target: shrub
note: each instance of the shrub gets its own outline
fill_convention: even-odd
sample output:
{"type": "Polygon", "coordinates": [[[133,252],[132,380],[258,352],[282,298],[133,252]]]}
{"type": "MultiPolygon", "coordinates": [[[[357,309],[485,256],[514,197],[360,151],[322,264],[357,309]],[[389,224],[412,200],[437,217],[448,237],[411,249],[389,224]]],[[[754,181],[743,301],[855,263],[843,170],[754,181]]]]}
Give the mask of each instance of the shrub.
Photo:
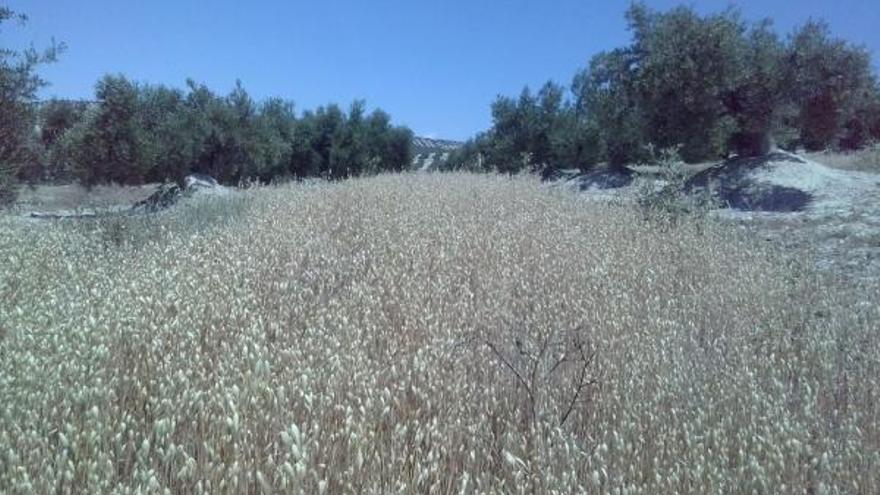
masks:
{"type": "Polygon", "coordinates": [[[668,227],[673,227],[684,221],[695,223],[705,219],[710,209],[717,205],[711,190],[692,192],[686,191],[686,183],[691,174],[686,168],[677,148],[667,148],[656,151],[650,147],[648,153],[653,158],[646,164],[658,167],[658,180],[650,179],[643,179],[637,191],[636,202],[646,220],[668,227]]]}

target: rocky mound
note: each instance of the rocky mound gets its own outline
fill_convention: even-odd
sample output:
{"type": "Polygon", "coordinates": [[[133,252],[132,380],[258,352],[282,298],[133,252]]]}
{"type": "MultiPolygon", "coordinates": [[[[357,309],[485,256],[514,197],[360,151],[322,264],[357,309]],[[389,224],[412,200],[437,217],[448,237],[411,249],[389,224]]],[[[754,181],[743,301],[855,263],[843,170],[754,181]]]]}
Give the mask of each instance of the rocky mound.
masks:
{"type": "Polygon", "coordinates": [[[627,168],[616,169],[608,168],[602,168],[584,173],[577,169],[552,169],[548,168],[541,173],[542,180],[555,183],[560,183],[576,188],[581,191],[600,191],[627,187],[633,182],[635,173],[627,168]]]}
{"type": "Polygon", "coordinates": [[[833,169],[790,153],[778,151],[761,157],[739,158],[731,159],[697,173],[686,182],[686,189],[690,191],[709,188],[713,190],[723,205],[737,210],[775,212],[795,212],[808,210],[817,213],[860,203],[863,195],[876,187],[876,175],[833,169]]]}
{"type": "Polygon", "coordinates": [[[185,177],[183,186],[173,183],[160,184],[150,196],[143,200],[137,202],[132,206],[132,210],[138,212],[156,212],[167,208],[175,204],[183,198],[191,196],[196,193],[226,193],[228,189],[221,185],[213,178],[207,175],[201,174],[193,174],[185,177]]]}
{"type": "Polygon", "coordinates": [[[574,179],[577,183],[580,190],[601,190],[621,188],[629,186],[633,182],[635,173],[631,170],[627,168],[606,168],[585,173],[574,179]]]}
{"type": "Polygon", "coordinates": [[[775,152],[765,156],[731,159],[697,173],[686,182],[686,189],[690,192],[707,188],[714,191],[718,200],[725,206],[739,210],[788,212],[801,211],[813,200],[812,194],[797,184],[780,183],[777,177],[784,168],[789,175],[791,166],[804,166],[800,175],[809,176],[816,172],[808,167],[806,161],[794,155],[780,152],[775,152]]]}

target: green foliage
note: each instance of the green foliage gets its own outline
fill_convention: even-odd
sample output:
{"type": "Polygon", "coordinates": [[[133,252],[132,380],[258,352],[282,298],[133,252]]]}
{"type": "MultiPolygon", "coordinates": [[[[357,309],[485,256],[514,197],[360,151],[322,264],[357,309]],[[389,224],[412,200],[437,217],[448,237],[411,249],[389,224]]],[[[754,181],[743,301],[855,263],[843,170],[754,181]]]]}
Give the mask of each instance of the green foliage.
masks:
{"type": "Polygon", "coordinates": [[[70,158],[75,176],[86,185],[91,185],[104,181],[125,184],[136,184],[144,182],[154,156],[154,149],[150,146],[148,130],[141,125],[143,120],[141,100],[142,90],[136,85],[122,76],[107,75],[96,84],[97,106],[89,111],[81,122],[69,131],[64,139],[67,154],[70,158]]]}
{"type": "Polygon", "coordinates": [[[451,171],[456,171],[461,170],[475,172],[486,172],[490,170],[486,163],[484,158],[486,151],[488,139],[485,134],[478,134],[476,137],[467,141],[461,146],[455,150],[451,151],[445,162],[440,165],[440,170],[451,171]]]}
{"type": "Polygon", "coordinates": [[[348,115],[343,118],[340,125],[335,128],[331,138],[331,143],[329,153],[329,175],[333,178],[341,178],[356,175],[362,170],[366,168],[366,162],[367,155],[366,150],[364,118],[364,101],[356,101],[351,105],[348,115]]]}
{"type": "Polygon", "coordinates": [[[773,31],[770,20],[764,20],[752,27],[746,38],[741,39],[738,56],[741,68],[734,87],[723,96],[727,114],[736,121],[736,131],[731,137],[728,150],[744,156],[753,156],[765,154],[774,146],[774,132],[778,131],[780,138],[785,139],[784,127],[781,122],[786,110],[785,104],[787,83],[785,79],[785,47],[773,31]]]}
{"type": "Polygon", "coordinates": [[[257,120],[254,122],[253,129],[257,145],[254,149],[255,153],[255,162],[258,166],[258,172],[256,176],[263,181],[269,181],[273,179],[288,176],[292,174],[289,168],[293,147],[293,141],[295,129],[295,118],[294,103],[278,98],[272,98],[260,104],[257,120]]]}
{"type": "Polygon", "coordinates": [[[81,120],[88,106],[85,102],[72,100],[52,99],[42,104],[39,110],[39,136],[42,143],[49,147],[58,141],[63,135],[68,130],[81,120]]]}
{"type": "Polygon", "coordinates": [[[184,96],[180,91],[160,86],[141,86],[138,97],[138,107],[135,125],[140,133],[143,162],[137,169],[145,182],[181,179],[193,154],[194,146],[187,124],[184,96]]]}
{"type": "Polygon", "coordinates": [[[701,18],[691,8],[679,7],[663,14],[652,12],[642,5],[634,5],[627,14],[634,37],[634,44],[628,49],[634,58],[636,74],[634,84],[639,105],[644,113],[651,142],[658,147],[681,146],[682,157],[690,162],[722,155],[733,129],[729,117],[724,111],[723,97],[735,89],[742,70],[738,54],[744,24],[733,10],[701,18]]]}
{"type": "Polygon", "coordinates": [[[452,157],[446,168],[496,169],[504,172],[575,167],[585,170],[603,160],[613,167],[649,160],[647,148],[677,148],[685,161],[694,162],[722,158],[733,152],[746,157],[765,154],[778,144],[786,149],[859,148],[880,137],[880,90],[870,68],[870,58],[864,49],[831,37],[825,24],[811,21],[786,40],[779,39],[769,19],[749,24],[734,9],[703,16],[686,6],[659,13],[637,2],[625,13],[633,40],[629,45],[597,54],[573,79],[570,99],[563,89],[549,82],[536,97],[526,89],[518,100],[500,96],[492,106],[493,127],[452,157]]]}
{"type": "MultiPolygon", "coordinates": [[[[0,206],[10,203],[15,199],[19,171],[24,166],[30,166],[39,158],[35,156],[34,139],[34,128],[36,113],[36,91],[47,83],[34,72],[38,65],[54,61],[63,45],[54,44],[41,53],[32,48],[20,51],[0,46],[0,206]]],[[[0,24],[11,21],[25,22],[26,17],[13,11],[9,8],[0,6],[0,24]]]]}
{"type": "Polygon", "coordinates": [[[334,179],[388,170],[401,171],[411,162],[412,132],[406,128],[392,126],[390,116],[378,109],[367,115],[364,101],[355,101],[347,115],[334,104],[296,117],[293,103],[276,98],[260,103],[255,102],[240,83],[226,96],[218,96],[205,86],[188,80],[186,92],[161,86],[135,84],[122,76],[107,76],[98,83],[96,90],[97,103],[82,114],[81,120],[65,131],[53,146],[60,162],[69,162],[77,178],[86,185],[108,182],[127,184],[171,180],[180,181],[187,174],[197,172],[211,175],[222,183],[236,184],[253,180],[267,182],[281,178],[321,176],[334,179]]]}
{"type": "Polygon", "coordinates": [[[636,92],[635,61],[630,51],[618,49],[605,53],[601,53],[592,58],[588,69],[577,74],[572,82],[572,90],[576,99],[576,107],[579,115],[592,125],[598,131],[599,149],[611,166],[617,167],[641,160],[644,145],[647,141],[646,117],[636,92]]]}
{"type": "Polygon", "coordinates": [[[238,81],[232,92],[224,98],[218,98],[205,88],[201,88],[209,98],[206,105],[197,108],[195,117],[202,122],[205,133],[202,137],[200,150],[194,158],[196,171],[210,175],[225,183],[236,183],[249,177],[260,177],[263,166],[274,167],[274,163],[265,164],[259,161],[277,150],[271,149],[270,137],[260,133],[258,107],[238,81]]]}
{"type": "Polygon", "coordinates": [[[383,171],[402,171],[412,163],[413,155],[412,144],[413,134],[410,129],[399,126],[392,126],[390,116],[382,110],[376,110],[369,115],[365,122],[365,140],[367,144],[366,167],[358,172],[374,174],[383,171]]]}
{"type": "Polygon", "coordinates": [[[291,159],[291,172],[298,177],[320,176],[331,179],[338,179],[383,171],[402,171],[412,162],[412,132],[405,127],[392,126],[388,114],[378,109],[365,116],[365,102],[355,101],[346,115],[337,105],[320,106],[315,112],[305,112],[296,124],[293,140],[293,151],[291,159]]]}
{"type": "MultiPolygon", "coordinates": [[[[761,155],[778,145],[786,149],[861,148],[880,138],[880,90],[865,49],[831,37],[826,24],[810,21],[784,40],[775,33],[769,20],[749,24],[733,9],[704,16],[685,6],[659,13],[637,2],[625,14],[633,40],[629,45],[595,55],[567,89],[550,81],[534,94],[527,86],[518,98],[499,96],[491,107],[493,126],[453,153],[442,168],[516,173],[523,170],[549,175],[561,167],[588,170],[602,161],[614,167],[650,160],[649,147],[678,149],[682,158],[690,162],[716,159],[730,154],[761,155]]],[[[57,46],[45,53],[2,51],[3,111],[0,115],[0,181],[7,192],[16,176],[29,180],[74,176],[87,185],[108,182],[128,184],[182,179],[188,172],[203,172],[231,184],[254,180],[265,182],[285,177],[322,177],[334,179],[406,168],[411,162],[411,130],[393,125],[381,109],[368,114],[364,101],[355,101],[347,111],[333,104],[297,116],[292,103],[278,98],[256,103],[239,82],[227,96],[217,95],[205,86],[188,81],[186,90],[134,83],[123,76],[105,76],[96,86],[96,103],[47,102],[36,120],[34,94],[43,83],[32,71],[37,64],[53,59],[57,46]]],[[[0,21],[18,17],[7,9],[0,9],[0,21]]]]}
{"type": "Polygon", "coordinates": [[[527,86],[516,100],[501,96],[492,105],[493,127],[452,154],[444,168],[449,169],[494,170],[504,173],[516,173],[525,169],[534,172],[548,173],[557,168],[579,168],[585,170],[593,166],[599,159],[598,149],[599,133],[592,124],[579,116],[575,106],[564,88],[552,82],[548,82],[534,95],[527,86]]]}
{"type": "Polygon", "coordinates": [[[851,45],[840,39],[832,38],[827,23],[810,21],[792,34],[787,54],[789,78],[793,101],[799,110],[798,126],[802,144],[809,150],[817,150],[842,145],[847,147],[864,145],[865,139],[856,135],[859,131],[855,128],[871,126],[866,121],[871,114],[876,116],[877,84],[871,70],[869,53],[862,47],[851,45]]]}
{"type": "Polygon", "coordinates": [[[692,220],[704,220],[717,201],[711,191],[689,194],[686,190],[686,183],[690,175],[685,167],[678,148],[655,149],[649,146],[647,153],[651,158],[645,163],[659,167],[658,181],[647,179],[642,182],[637,192],[636,202],[645,220],[665,228],[676,227],[685,218],[692,220]]]}
{"type": "Polygon", "coordinates": [[[7,205],[13,202],[17,195],[18,183],[17,185],[16,175],[18,168],[14,164],[8,163],[0,163],[0,207],[7,205]]]}
{"type": "Polygon", "coordinates": [[[37,169],[30,175],[35,178],[53,180],[67,180],[72,179],[71,171],[62,154],[56,152],[60,147],[66,133],[80,122],[88,109],[88,103],[70,100],[52,99],[41,105],[38,114],[39,141],[42,148],[42,159],[37,169]]]}
{"type": "Polygon", "coordinates": [[[830,37],[827,25],[812,21],[795,32],[786,43],[779,39],[768,19],[749,26],[734,9],[702,17],[689,8],[680,7],[664,13],[654,12],[637,3],[627,14],[633,36],[632,45],[618,52],[627,62],[615,66],[616,78],[606,78],[608,91],[616,89],[635,101],[631,113],[645,124],[644,141],[660,147],[681,146],[682,157],[689,162],[710,159],[732,151],[742,155],[761,155],[772,149],[774,134],[785,136],[789,129],[796,130],[798,143],[810,149],[842,146],[863,146],[869,133],[872,102],[876,102],[876,83],[871,73],[869,56],[864,49],[830,37]]]}

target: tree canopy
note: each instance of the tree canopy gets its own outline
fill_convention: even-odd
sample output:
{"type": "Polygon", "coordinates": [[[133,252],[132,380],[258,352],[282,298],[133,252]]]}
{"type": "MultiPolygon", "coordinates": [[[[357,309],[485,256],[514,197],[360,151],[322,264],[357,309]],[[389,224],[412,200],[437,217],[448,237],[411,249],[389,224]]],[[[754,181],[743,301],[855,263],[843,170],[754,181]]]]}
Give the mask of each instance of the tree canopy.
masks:
{"type": "Polygon", "coordinates": [[[392,124],[388,114],[377,109],[367,115],[365,101],[355,101],[347,113],[333,104],[297,115],[292,102],[277,98],[256,103],[239,81],[229,95],[219,96],[205,86],[189,80],[185,92],[159,85],[137,84],[120,75],[107,75],[96,84],[95,101],[84,113],[82,118],[64,131],[54,155],[64,162],[74,176],[87,185],[108,182],[128,184],[182,179],[187,174],[196,172],[210,175],[225,183],[235,184],[245,180],[270,181],[285,177],[321,177],[336,179],[368,173],[403,170],[411,161],[412,131],[392,124]]]}
{"type": "Polygon", "coordinates": [[[811,20],[783,39],[775,32],[771,21],[746,22],[735,8],[704,16],[684,5],[661,13],[636,2],[625,13],[632,39],[627,46],[596,54],[574,77],[568,92],[551,81],[534,97],[527,87],[517,101],[501,95],[492,106],[493,126],[451,157],[449,167],[467,166],[511,172],[523,169],[576,168],[586,169],[604,161],[615,167],[644,160],[650,148],[676,147],[687,162],[714,159],[732,154],[761,155],[775,146],[813,150],[829,148],[853,149],[880,138],[880,90],[866,49],[833,37],[825,23],[811,20]]]}
{"type": "MultiPolygon", "coordinates": [[[[36,92],[47,83],[35,73],[37,65],[54,61],[64,46],[59,44],[54,44],[42,53],[33,48],[22,50],[16,50],[0,45],[0,204],[8,203],[13,199],[16,178],[20,170],[36,160],[37,149],[33,132],[36,115],[36,92]]],[[[6,7],[0,6],[0,26],[11,21],[23,23],[28,19],[24,15],[17,13],[6,7]]]]}
{"type": "MultiPolygon", "coordinates": [[[[0,46],[0,204],[12,201],[18,180],[77,180],[88,186],[103,183],[135,184],[171,180],[180,181],[188,174],[196,172],[212,175],[223,183],[235,184],[248,180],[271,181],[286,177],[302,178],[315,176],[336,179],[368,173],[404,170],[412,161],[412,131],[392,124],[390,116],[378,108],[368,113],[365,101],[355,101],[346,113],[333,104],[297,115],[293,103],[279,98],[256,102],[239,81],[228,95],[219,95],[204,85],[188,79],[185,89],[135,82],[123,75],[106,75],[95,84],[94,101],[52,100],[39,104],[36,92],[47,84],[34,70],[41,64],[53,61],[63,46],[54,44],[42,53],[32,49],[18,51],[0,46]]],[[[0,6],[0,24],[11,21],[25,22],[26,17],[0,6]]]]}

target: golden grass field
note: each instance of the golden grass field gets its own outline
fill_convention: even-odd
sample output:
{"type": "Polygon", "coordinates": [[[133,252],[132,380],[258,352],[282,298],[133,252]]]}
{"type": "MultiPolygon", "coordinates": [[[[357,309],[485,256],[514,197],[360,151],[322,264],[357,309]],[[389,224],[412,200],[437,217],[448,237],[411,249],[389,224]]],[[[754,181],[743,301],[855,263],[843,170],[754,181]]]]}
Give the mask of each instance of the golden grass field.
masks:
{"type": "Polygon", "coordinates": [[[157,215],[43,223],[0,217],[0,493],[25,493],[880,493],[880,306],[854,306],[848,289],[759,241],[708,220],[674,227],[649,221],[627,206],[586,202],[527,177],[456,174],[402,174],[324,184],[256,188],[224,197],[206,197],[157,215]]]}

